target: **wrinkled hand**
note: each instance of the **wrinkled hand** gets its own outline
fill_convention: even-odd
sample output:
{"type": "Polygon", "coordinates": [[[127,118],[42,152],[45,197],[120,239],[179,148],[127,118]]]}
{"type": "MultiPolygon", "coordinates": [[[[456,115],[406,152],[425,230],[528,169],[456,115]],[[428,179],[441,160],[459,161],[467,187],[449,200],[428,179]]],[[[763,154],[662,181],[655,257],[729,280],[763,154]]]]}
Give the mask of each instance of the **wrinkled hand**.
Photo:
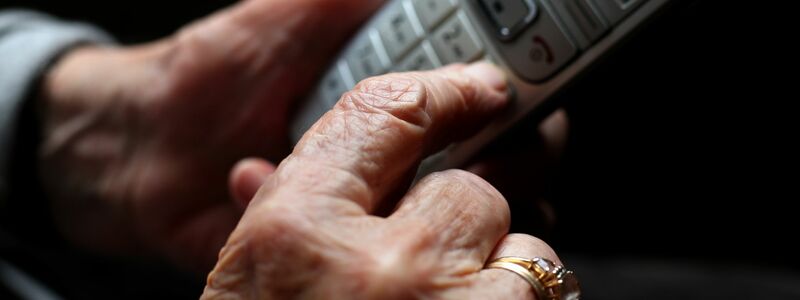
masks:
{"type": "Polygon", "coordinates": [[[520,277],[505,270],[483,270],[485,263],[495,257],[513,255],[527,257],[539,256],[558,261],[553,251],[540,240],[527,235],[508,235],[509,209],[504,197],[489,184],[473,174],[455,170],[436,173],[423,179],[402,197],[395,211],[386,218],[373,215],[377,209],[387,204],[398,190],[403,190],[423,157],[473,133],[506,103],[506,87],[502,73],[486,63],[468,66],[453,66],[432,72],[393,74],[364,80],[308,131],[289,157],[272,173],[258,192],[220,254],[219,262],[209,276],[203,299],[279,299],[302,298],[337,299],[473,298],[478,299],[533,299],[531,287],[520,277]]]}
{"type": "MultiPolygon", "coordinates": [[[[380,0],[249,0],[187,27],[168,39],[142,46],[117,48],[84,47],[70,52],[53,67],[44,81],[42,118],[44,125],[40,169],[59,227],[69,239],[89,248],[109,253],[145,253],[168,258],[179,265],[206,272],[216,260],[216,254],[239,219],[244,208],[232,201],[226,186],[228,175],[235,162],[247,156],[266,157],[278,162],[288,151],[287,122],[290,101],[307,93],[315,77],[350,34],[381,4],[380,0]]],[[[271,172],[271,164],[261,164],[262,172],[271,172]]]]}

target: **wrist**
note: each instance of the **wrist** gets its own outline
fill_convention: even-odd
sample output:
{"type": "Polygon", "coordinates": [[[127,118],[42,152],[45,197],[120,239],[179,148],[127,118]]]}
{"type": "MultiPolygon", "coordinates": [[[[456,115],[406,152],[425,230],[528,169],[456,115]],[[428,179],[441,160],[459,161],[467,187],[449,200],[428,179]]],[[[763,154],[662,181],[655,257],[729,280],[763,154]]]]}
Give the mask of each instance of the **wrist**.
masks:
{"type": "Polygon", "coordinates": [[[37,101],[37,114],[41,131],[41,142],[39,146],[37,162],[40,170],[40,178],[52,211],[56,227],[71,242],[85,248],[111,253],[119,253],[137,248],[135,234],[131,231],[127,217],[120,213],[121,202],[115,200],[126,188],[120,185],[129,145],[131,144],[127,119],[129,106],[126,99],[122,76],[126,76],[128,71],[135,71],[126,61],[124,49],[93,46],[77,47],[62,55],[43,76],[37,101]]]}
{"type": "Polygon", "coordinates": [[[113,60],[115,49],[111,48],[103,48],[95,46],[83,46],[72,49],[61,56],[47,71],[42,78],[39,95],[39,108],[38,112],[43,123],[44,127],[57,126],[59,122],[64,122],[77,115],[86,113],[104,102],[102,95],[105,91],[110,89],[109,84],[113,79],[112,75],[108,72],[109,66],[116,64],[113,60]]]}

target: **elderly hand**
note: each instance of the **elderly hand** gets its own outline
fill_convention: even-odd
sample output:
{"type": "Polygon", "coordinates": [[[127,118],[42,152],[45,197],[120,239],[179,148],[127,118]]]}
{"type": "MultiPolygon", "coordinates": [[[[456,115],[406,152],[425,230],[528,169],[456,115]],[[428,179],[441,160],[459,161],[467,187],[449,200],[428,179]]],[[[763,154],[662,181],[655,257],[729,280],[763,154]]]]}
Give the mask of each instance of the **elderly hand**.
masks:
{"type": "MultiPolygon", "coordinates": [[[[287,121],[290,101],[302,97],[311,87],[316,77],[350,34],[381,4],[381,0],[249,0],[187,27],[173,36],[158,42],[137,47],[107,48],[89,46],[70,51],[52,68],[43,83],[41,115],[44,125],[40,164],[41,174],[59,227],[70,240],[90,249],[115,254],[150,254],[205,273],[214,265],[217,253],[241,216],[244,207],[233,202],[227,187],[228,174],[236,161],[249,156],[266,157],[277,162],[288,153],[287,121]]],[[[261,163],[262,172],[269,172],[273,166],[261,163]]]]}
{"type": "MultiPolygon", "coordinates": [[[[501,256],[542,257],[558,261],[557,255],[543,242],[528,235],[507,235],[510,218],[507,202],[491,185],[471,173],[454,170],[428,175],[406,193],[408,182],[422,158],[475,131],[506,103],[506,87],[502,73],[487,63],[467,66],[453,66],[432,72],[393,74],[364,80],[308,131],[289,157],[283,161],[258,192],[220,254],[218,263],[208,278],[203,299],[286,299],[295,298],[350,299],[449,298],[458,299],[533,299],[532,287],[519,276],[506,270],[484,269],[486,262],[501,256]],[[393,213],[387,217],[374,216],[375,211],[392,204],[397,193],[403,194],[393,213]]],[[[233,179],[233,185],[246,184],[233,179]]]]}

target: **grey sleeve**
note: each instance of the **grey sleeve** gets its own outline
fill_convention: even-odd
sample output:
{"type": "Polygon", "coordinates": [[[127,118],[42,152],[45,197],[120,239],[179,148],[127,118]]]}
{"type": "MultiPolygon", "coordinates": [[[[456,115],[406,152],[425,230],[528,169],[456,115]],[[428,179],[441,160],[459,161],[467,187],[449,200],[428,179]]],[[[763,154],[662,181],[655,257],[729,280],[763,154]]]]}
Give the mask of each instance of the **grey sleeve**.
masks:
{"type": "Polygon", "coordinates": [[[52,60],[69,48],[82,43],[113,43],[112,38],[98,29],[85,24],[61,21],[40,13],[22,10],[0,10],[0,204],[5,199],[9,180],[12,175],[8,174],[10,152],[13,146],[15,127],[22,104],[40,75],[44,72],[52,60]]]}

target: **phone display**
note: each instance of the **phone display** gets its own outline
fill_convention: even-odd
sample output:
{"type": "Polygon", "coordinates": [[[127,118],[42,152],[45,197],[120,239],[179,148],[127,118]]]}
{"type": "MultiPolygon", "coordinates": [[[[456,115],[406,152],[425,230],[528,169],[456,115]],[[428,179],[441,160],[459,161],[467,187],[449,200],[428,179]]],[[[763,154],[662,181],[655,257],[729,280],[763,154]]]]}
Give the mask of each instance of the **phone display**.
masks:
{"type": "Polygon", "coordinates": [[[422,164],[419,175],[447,168],[458,167],[494,138],[527,115],[544,106],[551,97],[632,33],[674,0],[390,0],[361,30],[333,63],[309,98],[301,105],[291,124],[291,137],[296,143],[309,127],[336,103],[343,93],[353,88],[357,82],[369,77],[394,72],[432,69],[449,64],[488,60],[498,65],[507,72],[513,94],[509,109],[486,128],[470,139],[452,145],[445,150],[426,159],[422,164]]]}

